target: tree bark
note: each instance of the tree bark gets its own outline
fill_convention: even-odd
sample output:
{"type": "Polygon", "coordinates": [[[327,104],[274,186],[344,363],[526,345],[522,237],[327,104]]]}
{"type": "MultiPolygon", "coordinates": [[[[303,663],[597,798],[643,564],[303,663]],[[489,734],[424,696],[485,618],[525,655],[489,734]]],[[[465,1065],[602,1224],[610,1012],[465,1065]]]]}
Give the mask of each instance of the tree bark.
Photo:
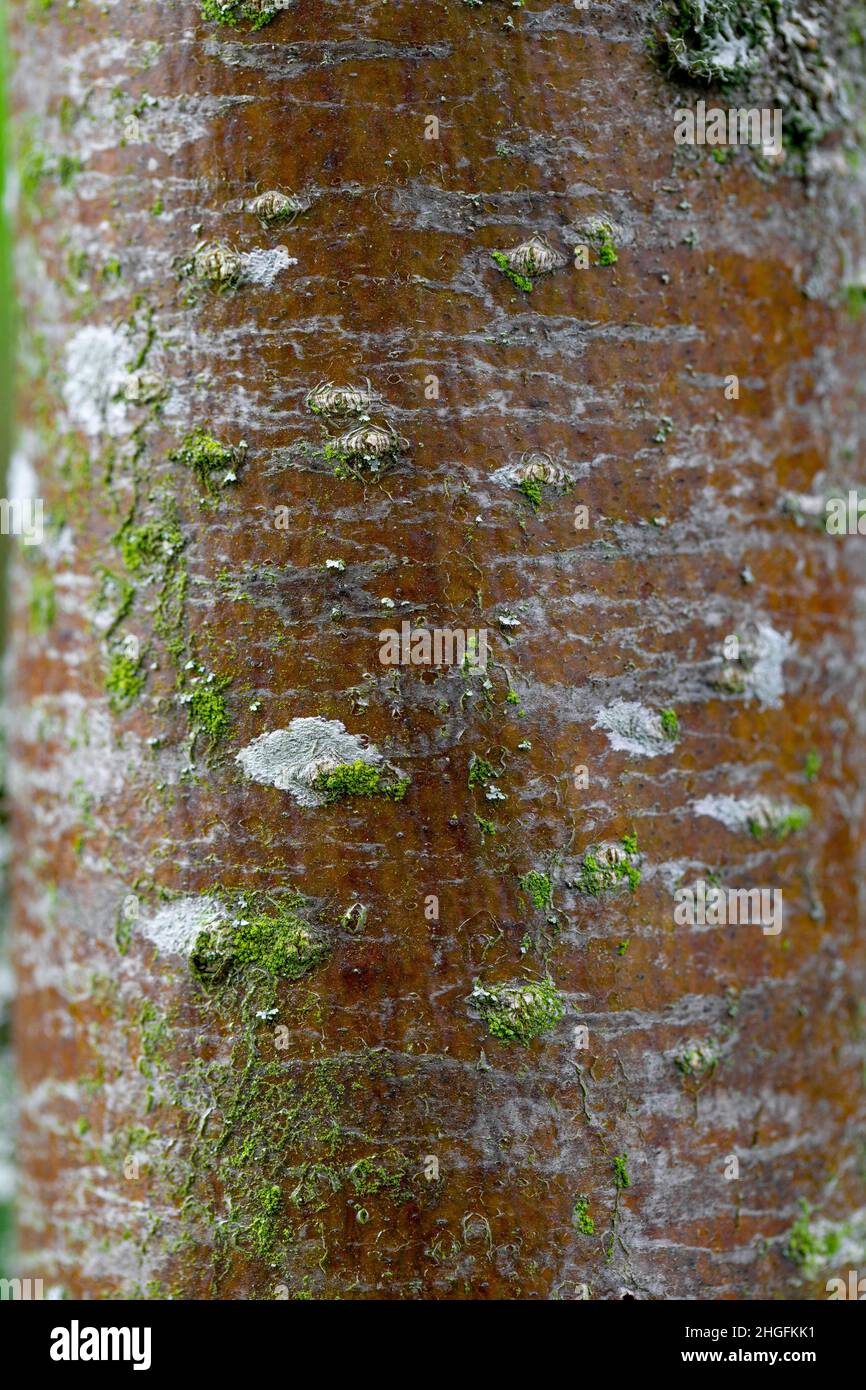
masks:
{"type": "Polygon", "coordinates": [[[822,1295],[827,1277],[856,1263],[864,1234],[863,539],[828,536],[814,520],[826,493],[856,487],[865,431],[859,319],[863,178],[838,133],[778,165],[674,144],[674,111],[708,92],[681,86],[646,46],[659,8],[627,1],[577,6],[294,0],[258,29],[252,9],[209,4],[82,3],[14,9],[23,334],[16,486],[46,500],[44,543],[18,547],[13,574],[12,773],[23,1270],[80,1298],[756,1298],[822,1295]],[[680,925],[673,893],[695,881],[784,892],[784,927],[680,925]],[[382,664],[383,631],[488,632],[488,667],[415,663],[382,664]]]}

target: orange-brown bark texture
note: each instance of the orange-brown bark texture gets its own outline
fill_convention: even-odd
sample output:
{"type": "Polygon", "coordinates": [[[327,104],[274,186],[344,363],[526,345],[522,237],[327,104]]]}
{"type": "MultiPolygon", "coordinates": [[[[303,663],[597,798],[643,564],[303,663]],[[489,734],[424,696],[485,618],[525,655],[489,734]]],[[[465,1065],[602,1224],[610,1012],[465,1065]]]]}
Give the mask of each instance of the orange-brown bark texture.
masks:
{"type": "Polygon", "coordinates": [[[43,543],[15,547],[10,680],[22,1271],[75,1298],[229,1299],[778,1299],[814,1297],[862,1256],[865,1200],[863,828],[866,539],[826,534],[822,499],[857,486],[863,458],[862,180],[843,128],[781,158],[674,143],[675,111],[709,92],[681,82],[652,48],[653,5],[293,0],[260,27],[236,5],[231,26],[189,2],[14,7],[21,361],[15,487],[46,504],[43,543]],[[783,892],[784,925],[675,921],[675,891],[693,883],[783,892]],[[487,634],[463,661],[387,660],[382,632],[487,634]]]}

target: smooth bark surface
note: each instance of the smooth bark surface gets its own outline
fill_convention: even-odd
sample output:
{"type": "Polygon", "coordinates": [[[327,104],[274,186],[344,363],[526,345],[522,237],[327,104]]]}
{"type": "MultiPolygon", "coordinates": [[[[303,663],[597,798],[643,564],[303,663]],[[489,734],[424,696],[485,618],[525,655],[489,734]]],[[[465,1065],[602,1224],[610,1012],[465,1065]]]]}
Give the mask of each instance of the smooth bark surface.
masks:
{"type": "Polygon", "coordinates": [[[22,240],[17,273],[26,318],[16,478],[47,503],[45,543],[19,549],[14,574],[13,772],[22,1167],[21,1236],[27,1272],[84,1297],[758,1298],[820,1295],[827,1277],[864,1257],[864,539],[822,532],[823,497],[857,485],[863,458],[862,326],[844,303],[857,298],[863,180],[830,134],[807,172],[674,146],[674,109],[708,93],[676,86],[647,48],[652,5],[295,1],[258,31],[206,22],[195,3],[82,3],[14,14],[22,240]],[[725,887],[782,889],[785,927],[677,925],[674,887],[716,874],[725,887]],[[359,422],[309,410],[308,391],[368,382],[384,403],[368,412],[405,440],[384,475],[332,445],[359,422]],[[332,764],[335,721],[411,781],[403,799],[303,794],[332,764]],[[383,628],[489,630],[487,671],[380,663],[383,628]],[[525,990],[511,1024],[550,1001],[552,1027],[526,1042],[490,1036],[497,986],[525,990]],[[557,264],[522,289],[491,256],[543,236],[557,264]],[[593,895],[585,854],[611,842],[641,880],[593,895]],[[285,222],[262,221],[249,204],[271,190],[301,200],[285,222]],[[307,784],[285,772],[299,746],[254,743],[280,729],[303,740],[307,784]]]}

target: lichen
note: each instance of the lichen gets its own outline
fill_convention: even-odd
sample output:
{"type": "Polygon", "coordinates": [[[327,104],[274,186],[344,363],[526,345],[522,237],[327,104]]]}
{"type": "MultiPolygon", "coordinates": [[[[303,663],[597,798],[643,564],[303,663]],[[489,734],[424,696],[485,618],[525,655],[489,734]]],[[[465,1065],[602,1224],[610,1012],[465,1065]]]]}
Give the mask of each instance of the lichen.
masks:
{"type": "Polygon", "coordinates": [[[727,795],[704,797],[694,804],[695,814],[712,817],[720,822],[733,832],[748,832],[758,839],[770,834],[780,840],[810,824],[811,812],[808,807],[763,795],[739,798],[727,795]]]}
{"type": "Polygon", "coordinates": [[[526,1044],[555,1027],[566,1012],[566,1001],[549,978],[539,980],[529,980],[484,986],[476,979],[469,1001],[488,1028],[490,1035],[504,1042],[526,1044]]]}
{"type": "Polygon", "coordinates": [[[677,717],[672,709],[657,713],[637,702],[619,700],[608,706],[599,710],[593,727],[603,729],[606,733],[612,748],[616,751],[623,751],[635,756],[654,757],[671,753],[679,728],[677,717]]]}
{"type": "MultiPolygon", "coordinates": [[[[384,761],[380,752],[359,736],[348,733],[341,721],[307,717],[292,720],[289,728],[276,730],[261,735],[235,756],[247,776],[257,781],[289,792],[304,807],[317,807],[326,804],[326,783],[315,785],[322,773],[333,773],[340,767],[355,767],[359,761],[379,771],[381,784],[384,761]]],[[[352,772],[355,785],[375,785],[364,773],[352,772]]],[[[332,791],[347,784],[345,773],[331,785],[332,791]]],[[[401,778],[385,784],[394,787],[399,799],[406,792],[398,790],[401,778]]]]}

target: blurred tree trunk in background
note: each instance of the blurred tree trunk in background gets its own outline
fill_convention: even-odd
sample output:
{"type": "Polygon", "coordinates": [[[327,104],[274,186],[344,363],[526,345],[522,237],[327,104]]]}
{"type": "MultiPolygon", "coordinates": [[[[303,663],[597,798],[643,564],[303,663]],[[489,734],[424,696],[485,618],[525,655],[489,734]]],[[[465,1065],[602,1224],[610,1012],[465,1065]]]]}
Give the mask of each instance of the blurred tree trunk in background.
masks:
{"type": "Polygon", "coordinates": [[[864,1223],[864,543],[822,531],[824,496],[858,485],[863,457],[863,178],[842,93],[863,52],[847,6],[805,6],[802,30],[752,30],[750,97],[783,90],[796,141],[783,156],[675,144],[676,107],[694,108],[719,35],[649,4],[293,0],[269,17],[252,3],[59,3],[13,7],[22,333],[18,438],[9,497],[45,499],[44,541],[17,545],[13,570],[12,768],[23,1271],[80,1297],[816,1297],[862,1250],[864,1223]],[[677,922],[674,889],[697,882],[784,892],[783,930],[677,922]],[[488,632],[488,668],[460,664],[384,663],[382,631],[488,632]]]}

